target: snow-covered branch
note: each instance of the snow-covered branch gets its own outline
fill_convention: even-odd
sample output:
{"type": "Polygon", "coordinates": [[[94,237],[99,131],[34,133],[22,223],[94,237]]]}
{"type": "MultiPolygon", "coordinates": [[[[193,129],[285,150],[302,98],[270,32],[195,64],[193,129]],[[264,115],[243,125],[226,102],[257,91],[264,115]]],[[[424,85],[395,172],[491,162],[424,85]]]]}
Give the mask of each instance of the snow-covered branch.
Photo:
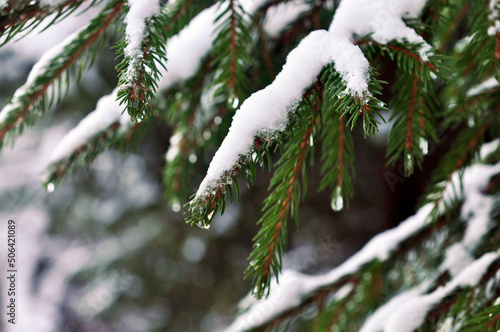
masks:
{"type": "MultiPolygon", "coordinates": [[[[358,252],[338,267],[323,275],[313,276],[304,275],[290,270],[284,271],[280,278],[280,284],[274,282],[271,286],[271,292],[267,299],[259,301],[249,295],[240,304],[240,308],[243,313],[224,332],[230,332],[243,331],[265,325],[298,307],[325,288],[330,292],[341,289],[343,285],[352,285],[351,280],[361,273],[366,266],[375,261],[383,262],[394,258],[394,254],[408,241],[435,224],[430,223],[430,213],[434,207],[429,204],[420,209],[417,213],[401,223],[398,227],[384,232],[376,236],[371,240],[358,252]]],[[[474,250],[483,236],[488,232],[489,228],[490,213],[493,206],[492,198],[486,197],[482,192],[492,177],[500,172],[500,164],[492,166],[477,164],[467,169],[463,175],[463,186],[464,190],[462,194],[463,203],[461,213],[467,222],[467,227],[462,241],[463,249],[467,254],[462,256],[463,251],[459,251],[454,247],[450,247],[447,251],[445,260],[442,264],[441,271],[447,270],[451,275],[457,277],[449,282],[446,287],[431,298],[436,301],[459,285],[475,285],[491,262],[499,257],[498,253],[488,254],[476,262],[471,258],[474,250]],[[471,208],[475,210],[475,215],[470,217],[471,208]]],[[[409,292],[405,296],[418,296],[422,294],[430,283],[423,283],[421,287],[409,292]]],[[[455,183],[449,184],[449,188],[458,185],[460,175],[456,174],[453,178],[455,183]]],[[[391,306],[402,298],[396,298],[386,305],[391,306]]],[[[395,312],[383,309],[388,315],[395,312]]],[[[440,212],[445,212],[442,206],[440,212]]]]}

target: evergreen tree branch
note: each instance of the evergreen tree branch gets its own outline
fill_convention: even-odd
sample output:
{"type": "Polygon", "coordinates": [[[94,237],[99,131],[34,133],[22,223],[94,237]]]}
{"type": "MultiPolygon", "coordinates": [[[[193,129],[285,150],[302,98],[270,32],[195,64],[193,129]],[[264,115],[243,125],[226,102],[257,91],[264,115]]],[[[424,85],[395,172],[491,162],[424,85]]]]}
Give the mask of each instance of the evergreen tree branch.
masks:
{"type": "Polygon", "coordinates": [[[169,20],[167,6],[163,6],[159,13],[152,14],[153,16],[145,18],[145,30],[141,39],[138,49],[131,49],[131,43],[130,36],[126,35],[119,44],[120,54],[123,58],[122,62],[116,67],[119,74],[118,90],[117,97],[121,104],[125,104],[128,113],[134,122],[140,122],[151,115],[151,109],[150,104],[155,97],[160,75],[161,75],[159,66],[166,70],[164,63],[167,62],[165,46],[168,36],[166,28],[169,24],[169,20]]]}
{"type": "MultiPolygon", "coordinates": [[[[319,81],[314,87],[312,93],[306,96],[296,115],[289,140],[278,167],[271,181],[269,189],[271,193],[265,202],[263,217],[257,223],[262,226],[254,240],[254,249],[248,259],[252,261],[246,272],[246,277],[253,276],[253,292],[258,298],[262,298],[267,291],[268,295],[272,272],[278,277],[282,264],[282,258],[287,240],[287,223],[290,216],[298,223],[298,205],[301,199],[301,193],[299,179],[301,172],[305,183],[305,165],[304,160],[307,156],[314,131],[317,125],[323,92],[323,84],[319,81]]],[[[305,184],[303,183],[304,195],[305,193],[305,184]]]]}
{"type": "MultiPolygon", "coordinates": [[[[99,43],[103,41],[103,34],[119,15],[123,4],[123,0],[115,0],[106,6],[99,15],[90,21],[88,25],[43,56],[39,63],[34,66],[26,83],[18,89],[12,99],[3,109],[0,113],[0,149],[3,145],[7,134],[14,140],[16,136],[22,132],[24,125],[29,125],[52,104],[53,97],[47,98],[48,91],[57,81],[62,82],[65,76],[69,75],[68,71],[73,67],[75,78],[81,78],[81,72],[91,65],[93,59],[96,55],[99,43]],[[77,60],[87,51],[89,59],[84,60],[80,66],[77,60]]],[[[54,87],[54,95],[63,94],[54,87]]]]}
{"type": "MultiPolygon", "coordinates": [[[[49,26],[63,19],[81,6],[86,0],[68,0],[57,5],[55,9],[45,6],[40,6],[39,1],[9,1],[6,7],[0,11],[0,46],[5,44],[22,32],[26,32],[26,34],[30,32],[44,21],[48,17],[54,13],[57,14],[47,26],[49,26]]],[[[100,2],[100,0],[90,0],[88,7],[89,8],[100,2]]]]}
{"type": "Polygon", "coordinates": [[[333,189],[331,207],[337,211],[347,206],[354,193],[352,182],[354,175],[354,149],[351,131],[360,116],[363,121],[363,129],[366,136],[374,135],[378,130],[378,126],[383,119],[379,113],[388,109],[375,97],[381,93],[383,81],[374,80],[375,72],[371,71],[368,83],[371,94],[365,101],[342,94],[343,87],[342,80],[330,66],[324,73],[323,79],[326,83],[325,96],[322,113],[322,118],[325,122],[322,127],[323,150],[322,155],[323,164],[322,169],[322,181],[319,189],[323,190],[329,187],[333,189]]]}
{"type": "Polygon", "coordinates": [[[54,190],[66,177],[71,175],[84,167],[88,167],[98,155],[112,147],[118,146],[122,149],[130,148],[135,143],[143,130],[141,127],[144,127],[143,123],[135,123],[128,126],[123,126],[119,121],[115,121],[109,126],[93,135],[88,141],[83,144],[76,146],[69,155],[50,164],[46,168],[44,172],[43,185],[50,191],[54,190]]]}
{"type": "Polygon", "coordinates": [[[240,101],[244,97],[243,93],[244,87],[247,83],[247,77],[245,74],[245,70],[251,62],[251,58],[249,52],[253,47],[249,27],[250,27],[248,14],[246,13],[238,0],[226,0],[220,5],[226,8],[220,13],[215,22],[218,24],[216,30],[218,34],[214,41],[211,53],[213,58],[212,68],[216,68],[214,78],[212,83],[215,88],[214,97],[225,93],[227,96],[228,105],[234,109],[238,108],[240,101]]]}
{"type": "Polygon", "coordinates": [[[116,100],[116,91],[100,99],[95,110],[89,114],[61,140],[54,150],[49,160],[49,164],[45,169],[43,182],[49,191],[53,190],[62,181],[64,177],[74,172],[83,166],[88,166],[99,154],[113,146],[117,146],[123,149],[133,146],[137,141],[145,126],[135,123],[131,123],[128,115],[122,115],[122,108],[116,100]]]}
{"type": "Polygon", "coordinates": [[[438,142],[434,124],[434,117],[437,112],[436,103],[436,97],[434,92],[436,83],[431,74],[433,73],[444,81],[447,80],[449,69],[443,64],[444,58],[440,56],[430,56],[428,60],[422,58],[418,53],[419,45],[404,45],[394,42],[385,45],[381,45],[364,40],[360,43],[366,47],[367,57],[373,57],[379,54],[386,56],[395,61],[402,72],[398,81],[394,86],[395,94],[391,101],[391,105],[394,110],[390,120],[395,120],[390,132],[387,152],[388,164],[392,164],[402,157],[404,162],[405,175],[408,176],[413,173],[415,165],[420,167],[424,157],[428,151],[429,143],[438,142]]]}

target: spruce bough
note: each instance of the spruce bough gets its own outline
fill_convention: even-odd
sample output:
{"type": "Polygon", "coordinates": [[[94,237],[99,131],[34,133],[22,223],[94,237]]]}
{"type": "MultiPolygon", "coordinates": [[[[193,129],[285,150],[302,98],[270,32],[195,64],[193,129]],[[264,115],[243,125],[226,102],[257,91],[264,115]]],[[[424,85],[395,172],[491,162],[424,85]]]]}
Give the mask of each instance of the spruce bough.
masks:
{"type": "MultiPolygon", "coordinates": [[[[253,278],[253,292],[257,298],[269,297],[272,280],[280,275],[290,219],[298,223],[299,203],[307,193],[307,166],[316,152],[321,154],[321,189],[330,192],[333,210],[345,209],[354,195],[353,179],[355,175],[352,131],[359,126],[368,140],[377,133],[382,125],[389,125],[387,161],[390,166],[402,161],[405,177],[421,166],[431,146],[439,143],[439,134],[451,130],[456,134],[455,142],[442,158],[421,200],[421,209],[429,209],[425,224],[419,231],[402,241],[415,248],[422,244],[410,238],[422,233],[426,239],[436,232],[453,227],[466,196],[461,178],[468,168],[481,163],[495,166],[499,160],[500,113],[498,104],[500,47],[499,8],[497,1],[401,1],[392,6],[381,0],[308,1],[276,29],[265,24],[279,13],[276,6],[298,6],[292,2],[263,0],[178,1],[86,1],[62,0],[47,4],[36,1],[0,1],[0,44],[10,43],[38,26],[56,24],[74,10],[101,5],[101,11],[88,24],[44,56],[33,69],[25,85],[19,88],[0,113],[0,147],[22,134],[23,128],[33,124],[53,105],[59,104],[71,84],[78,84],[83,72],[89,68],[103,47],[114,47],[120,60],[117,67],[118,87],[58,145],[45,174],[44,184],[51,189],[78,168],[89,165],[104,149],[131,146],[140,139],[144,122],[165,121],[174,128],[164,173],[165,199],[178,210],[185,203],[188,222],[207,229],[217,213],[224,213],[226,204],[241,200],[239,186],[243,182],[250,187],[255,181],[257,168],[269,168],[273,173],[263,211],[246,275],[253,278]],[[190,182],[198,156],[220,146],[198,191],[188,199],[194,185],[190,182]],[[387,83],[378,78],[393,67],[395,79],[387,83]],[[486,156],[479,153],[488,141],[490,149],[486,156]],[[272,161],[277,153],[282,157],[274,166],[272,161]],[[284,47],[288,54],[274,53],[284,47]]],[[[357,312],[348,304],[368,297],[369,281],[357,280],[359,271],[346,275],[355,293],[323,306],[315,321],[307,326],[312,329],[340,324],[357,312]],[[326,314],[340,311],[344,317],[327,318],[326,314]]],[[[485,290],[471,282],[456,293],[452,305],[438,312],[436,316],[450,315],[458,308],[467,312],[463,325],[492,329],[500,323],[484,318],[498,313],[498,304],[492,300],[478,301],[473,320],[471,309],[460,307],[462,302],[485,290]]],[[[498,245],[490,240],[498,218],[492,216],[489,228],[471,251],[477,267],[482,256],[498,251],[498,245]]],[[[385,275],[398,264],[374,259],[361,268],[364,273],[385,275]]],[[[499,260],[491,258],[490,270],[482,277],[490,281],[499,260]]],[[[378,304],[371,306],[364,302],[366,312],[375,312],[378,304]]],[[[440,285],[437,279],[428,285],[428,292],[440,285]]],[[[388,301],[394,292],[381,297],[388,301]]]]}

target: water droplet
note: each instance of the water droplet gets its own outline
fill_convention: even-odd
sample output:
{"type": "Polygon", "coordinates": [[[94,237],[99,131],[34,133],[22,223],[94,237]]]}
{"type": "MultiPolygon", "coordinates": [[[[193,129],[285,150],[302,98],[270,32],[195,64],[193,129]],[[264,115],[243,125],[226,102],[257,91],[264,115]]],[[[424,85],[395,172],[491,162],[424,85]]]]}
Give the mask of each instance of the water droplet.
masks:
{"type": "MultiPolygon", "coordinates": [[[[214,211],[213,211],[208,215],[208,219],[211,221],[214,215],[214,211]]],[[[210,227],[208,224],[208,229],[210,227]]],[[[206,226],[205,228],[207,228],[206,226]]]]}
{"type": "Polygon", "coordinates": [[[213,122],[217,125],[220,125],[222,122],[222,118],[220,116],[216,116],[213,121],[215,121],[213,122]]]}
{"type": "Polygon", "coordinates": [[[331,203],[331,206],[332,210],[337,211],[339,211],[343,209],[343,203],[342,190],[340,186],[337,186],[334,191],[331,203]]]}
{"type": "Polygon", "coordinates": [[[309,138],[309,145],[312,147],[314,144],[314,140],[312,134],[309,138]]]}
{"type": "Polygon", "coordinates": [[[235,98],[231,100],[231,98],[229,101],[233,109],[236,109],[238,107],[239,103],[239,99],[235,97],[235,98]]]}
{"type": "Polygon", "coordinates": [[[188,158],[189,162],[193,164],[197,161],[197,156],[194,154],[190,154],[188,158]]]}
{"type": "Polygon", "coordinates": [[[424,138],[420,138],[419,142],[419,146],[424,156],[428,154],[428,142],[424,138]]]}
{"type": "Polygon", "coordinates": [[[47,187],[47,191],[50,193],[52,193],[55,189],[55,185],[52,183],[48,183],[47,187]]]}

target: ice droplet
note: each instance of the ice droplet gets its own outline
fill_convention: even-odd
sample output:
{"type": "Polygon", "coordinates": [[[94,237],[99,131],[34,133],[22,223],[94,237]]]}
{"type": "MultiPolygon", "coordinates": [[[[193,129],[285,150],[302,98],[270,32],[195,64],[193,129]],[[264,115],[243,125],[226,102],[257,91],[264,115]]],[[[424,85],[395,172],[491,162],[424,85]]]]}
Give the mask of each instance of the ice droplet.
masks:
{"type": "Polygon", "coordinates": [[[406,154],[405,159],[405,169],[410,171],[413,170],[413,159],[411,154],[406,154]]]}
{"type": "Polygon", "coordinates": [[[55,190],[55,185],[52,183],[48,183],[47,186],[47,190],[50,194],[51,193],[55,190]]]}
{"type": "Polygon", "coordinates": [[[428,142],[424,138],[420,138],[419,142],[419,146],[424,156],[428,154],[428,142]]]}
{"type": "Polygon", "coordinates": [[[334,191],[331,203],[331,206],[332,210],[337,211],[339,211],[343,209],[343,203],[342,190],[340,186],[337,186],[334,191]]]}

